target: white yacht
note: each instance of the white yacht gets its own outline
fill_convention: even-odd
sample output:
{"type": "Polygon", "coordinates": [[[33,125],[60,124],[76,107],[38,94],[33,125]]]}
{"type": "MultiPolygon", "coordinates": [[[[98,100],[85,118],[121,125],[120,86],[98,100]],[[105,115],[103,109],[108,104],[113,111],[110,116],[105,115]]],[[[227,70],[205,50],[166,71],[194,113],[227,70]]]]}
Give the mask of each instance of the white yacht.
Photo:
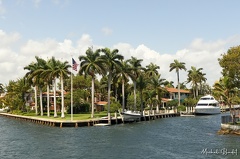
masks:
{"type": "Polygon", "coordinates": [[[195,110],[195,114],[198,115],[205,115],[220,114],[221,112],[219,105],[219,103],[214,97],[210,95],[206,95],[206,96],[201,97],[196,106],[195,110]]]}
{"type": "Polygon", "coordinates": [[[141,117],[141,113],[139,112],[130,111],[128,110],[129,111],[124,111],[120,113],[123,121],[140,121],[141,117]]]}

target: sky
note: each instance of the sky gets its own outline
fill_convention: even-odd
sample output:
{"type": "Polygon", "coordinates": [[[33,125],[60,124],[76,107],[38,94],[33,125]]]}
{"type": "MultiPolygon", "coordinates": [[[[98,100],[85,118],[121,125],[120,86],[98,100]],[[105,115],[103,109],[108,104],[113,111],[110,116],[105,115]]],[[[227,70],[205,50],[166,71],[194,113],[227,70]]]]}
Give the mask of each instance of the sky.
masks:
{"type": "MultiPolygon", "coordinates": [[[[35,55],[47,60],[53,56],[57,59],[71,63],[71,57],[73,57],[77,63],[81,62],[77,59],[81,55],[85,55],[87,48],[92,47],[94,50],[107,47],[111,49],[118,49],[125,59],[129,59],[133,56],[139,59],[143,59],[142,65],[145,66],[152,62],[160,67],[159,72],[162,78],[170,81],[174,81],[175,87],[177,77],[175,71],[169,72],[169,66],[175,59],[185,63],[188,71],[193,66],[197,68],[203,68],[202,72],[206,74],[207,82],[211,87],[221,76],[221,68],[218,61],[222,54],[226,53],[229,48],[240,44],[240,12],[239,8],[240,4],[240,0],[153,0],[149,1],[145,0],[123,0],[119,1],[109,0],[1,0],[0,1],[0,83],[5,85],[11,80],[16,80],[23,77],[28,72],[22,68],[35,61],[35,55]]],[[[180,70],[180,82],[187,81],[187,71],[180,70]]]]}

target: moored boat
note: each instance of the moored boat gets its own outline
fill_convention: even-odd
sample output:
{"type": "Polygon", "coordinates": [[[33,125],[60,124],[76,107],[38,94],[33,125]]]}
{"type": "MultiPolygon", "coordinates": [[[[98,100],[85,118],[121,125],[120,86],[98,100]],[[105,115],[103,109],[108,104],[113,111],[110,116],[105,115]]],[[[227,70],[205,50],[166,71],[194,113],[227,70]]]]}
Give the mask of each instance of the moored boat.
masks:
{"type": "Polygon", "coordinates": [[[219,103],[214,97],[210,95],[206,95],[206,96],[201,97],[196,106],[195,110],[195,114],[198,115],[207,115],[220,114],[221,112],[219,105],[219,103]]]}
{"type": "Polygon", "coordinates": [[[120,113],[122,117],[122,120],[125,121],[139,121],[141,118],[141,114],[142,113],[133,111],[127,110],[129,111],[124,111],[120,113]]]}

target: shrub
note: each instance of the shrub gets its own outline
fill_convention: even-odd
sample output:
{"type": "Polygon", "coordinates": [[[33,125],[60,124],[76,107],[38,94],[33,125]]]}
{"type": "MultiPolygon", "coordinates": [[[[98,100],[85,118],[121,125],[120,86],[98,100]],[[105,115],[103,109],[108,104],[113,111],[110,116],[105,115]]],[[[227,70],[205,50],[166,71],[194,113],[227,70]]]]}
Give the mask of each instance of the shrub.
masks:
{"type": "Polygon", "coordinates": [[[177,111],[180,112],[181,111],[185,111],[186,109],[186,107],[182,105],[181,105],[177,107],[177,111]]]}

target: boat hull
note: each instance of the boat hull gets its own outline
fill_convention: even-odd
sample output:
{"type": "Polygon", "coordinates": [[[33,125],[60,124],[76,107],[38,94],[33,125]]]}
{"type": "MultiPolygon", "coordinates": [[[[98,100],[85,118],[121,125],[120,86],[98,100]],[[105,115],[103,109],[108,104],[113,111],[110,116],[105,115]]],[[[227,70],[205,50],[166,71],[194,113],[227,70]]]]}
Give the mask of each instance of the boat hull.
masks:
{"type": "Polygon", "coordinates": [[[210,107],[200,108],[196,107],[195,110],[195,114],[198,115],[209,115],[220,114],[221,112],[220,108],[218,107],[210,107]]]}
{"type": "Polygon", "coordinates": [[[121,114],[123,122],[124,121],[140,121],[141,117],[141,114],[140,113],[128,112],[122,112],[121,114]]]}

